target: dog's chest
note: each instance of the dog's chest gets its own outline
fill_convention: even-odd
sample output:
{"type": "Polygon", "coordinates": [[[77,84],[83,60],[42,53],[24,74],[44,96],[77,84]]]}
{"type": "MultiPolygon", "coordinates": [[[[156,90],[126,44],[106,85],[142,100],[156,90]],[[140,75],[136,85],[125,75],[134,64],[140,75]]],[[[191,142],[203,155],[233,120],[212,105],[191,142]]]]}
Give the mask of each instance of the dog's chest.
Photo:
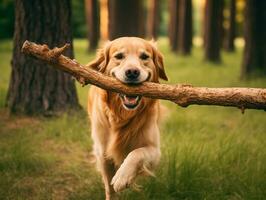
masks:
{"type": "Polygon", "coordinates": [[[111,127],[110,128],[110,136],[108,142],[107,148],[107,152],[106,152],[109,158],[113,159],[116,164],[120,165],[128,154],[132,151],[138,148],[143,147],[146,145],[145,133],[145,129],[144,124],[138,124],[136,127],[134,120],[133,121],[127,122],[122,125],[120,124],[113,123],[111,127]]]}

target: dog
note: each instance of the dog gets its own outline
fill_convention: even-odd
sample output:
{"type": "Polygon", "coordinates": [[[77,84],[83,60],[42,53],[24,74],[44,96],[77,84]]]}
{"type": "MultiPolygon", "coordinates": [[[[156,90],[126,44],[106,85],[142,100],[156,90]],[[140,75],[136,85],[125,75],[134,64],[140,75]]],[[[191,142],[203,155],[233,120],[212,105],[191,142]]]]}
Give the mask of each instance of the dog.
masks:
{"type": "MultiPolygon", "coordinates": [[[[104,90],[95,86],[91,86],[88,97],[88,112],[91,123],[91,134],[93,142],[93,153],[96,158],[97,167],[101,173],[104,182],[106,199],[108,200],[115,196],[115,193],[120,191],[130,186],[138,175],[152,175],[153,168],[158,164],[160,157],[160,138],[159,134],[158,121],[160,114],[160,105],[158,100],[137,96],[129,96],[104,90]]],[[[87,66],[104,74],[115,78],[125,84],[140,84],[146,81],[158,83],[160,79],[168,80],[164,69],[163,58],[154,41],[147,41],[143,39],[135,37],[123,37],[107,42],[98,52],[96,59],[87,65],[87,66]]]]}

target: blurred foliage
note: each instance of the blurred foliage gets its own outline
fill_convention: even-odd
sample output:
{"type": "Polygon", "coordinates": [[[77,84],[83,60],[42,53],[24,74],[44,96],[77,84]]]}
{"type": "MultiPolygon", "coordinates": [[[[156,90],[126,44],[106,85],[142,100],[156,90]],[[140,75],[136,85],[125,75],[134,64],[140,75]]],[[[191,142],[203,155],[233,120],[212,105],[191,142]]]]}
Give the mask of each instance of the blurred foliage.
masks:
{"type": "MultiPolygon", "coordinates": [[[[245,0],[236,0],[236,15],[235,19],[236,27],[236,37],[242,37],[243,35],[243,28],[244,16],[245,0]]],[[[229,27],[230,10],[229,8],[230,0],[225,0],[224,3],[225,3],[223,13],[224,19],[223,24],[223,28],[228,31],[229,27]]]]}
{"type": "MultiPolygon", "coordinates": [[[[0,25],[1,29],[0,34],[0,39],[8,38],[12,38],[13,37],[14,27],[15,17],[14,0],[0,0],[0,25]]],[[[82,37],[86,37],[86,32],[87,32],[86,28],[85,15],[85,11],[84,0],[71,0],[72,2],[72,10],[73,18],[72,16],[73,31],[74,37],[78,37],[78,38],[82,37]]]]}
{"type": "Polygon", "coordinates": [[[169,17],[168,6],[167,1],[161,1],[161,9],[160,7],[161,11],[160,21],[159,34],[161,36],[168,36],[168,22],[167,24],[169,17]]]}
{"type": "Polygon", "coordinates": [[[82,38],[86,37],[87,33],[87,30],[85,18],[85,9],[84,0],[72,0],[72,15],[73,15],[72,19],[73,31],[74,37],[78,38],[82,38]]]}
{"type": "MultiPolygon", "coordinates": [[[[14,26],[15,15],[14,8],[14,0],[0,0],[0,28],[1,26],[0,38],[13,38],[14,26]]],[[[72,14],[73,34],[75,38],[85,38],[87,35],[87,29],[85,15],[85,9],[84,0],[71,0],[72,6],[72,14]]],[[[194,35],[201,35],[202,31],[201,29],[203,16],[203,1],[199,0],[193,0],[193,23],[194,35]]],[[[161,21],[159,31],[159,35],[163,36],[167,36],[168,32],[168,21],[169,17],[168,6],[168,1],[161,1],[161,21]]],[[[245,4],[245,0],[237,0],[236,27],[237,36],[242,36],[243,28],[243,12],[245,4]]],[[[230,13],[228,8],[229,0],[225,0],[224,19],[224,28],[227,29],[229,21],[228,23],[230,13]]]]}
{"type": "Polygon", "coordinates": [[[1,29],[0,34],[0,39],[3,38],[10,38],[13,36],[14,28],[14,22],[15,18],[14,13],[14,0],[0,0],[0,25],[1,29]]]}

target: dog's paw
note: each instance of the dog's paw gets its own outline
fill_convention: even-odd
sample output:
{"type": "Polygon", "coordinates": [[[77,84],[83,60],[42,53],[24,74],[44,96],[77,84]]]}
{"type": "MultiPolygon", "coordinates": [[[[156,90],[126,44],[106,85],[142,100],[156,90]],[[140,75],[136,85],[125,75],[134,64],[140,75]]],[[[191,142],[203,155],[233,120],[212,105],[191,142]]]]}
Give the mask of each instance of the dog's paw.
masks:
{"type": "Polygon", "coordinates": [[[112,184],[115,191],[116,192],[122,191],[123,189],[127,188],[131,185],[133,181],[136,176],[136,170],[130,167],[126,168],[126,167],[122,165],[118,170],[115,175],[112,179],[111,184],[112,184]]]}

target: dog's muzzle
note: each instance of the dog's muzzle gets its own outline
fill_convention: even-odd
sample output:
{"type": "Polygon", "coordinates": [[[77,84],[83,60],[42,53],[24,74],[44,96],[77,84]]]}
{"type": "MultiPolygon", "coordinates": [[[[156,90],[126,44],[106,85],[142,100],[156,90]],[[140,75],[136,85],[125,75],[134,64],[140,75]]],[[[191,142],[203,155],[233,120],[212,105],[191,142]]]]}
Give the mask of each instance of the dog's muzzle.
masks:
{"type": "Polygon", "coordinates": [[[151,77],[151,72],[146,72],[148,71],[141,70],[137,68],[130,68],[125,70],[123,69],[121,69],[115,68],[111,70],[111,75],[123,83],[128,84],[139,84],[146,81],[150,81],[149,80],[151,77]]]}
{"type": "Polygon", "coordinates": [[[140,71],[140,70],[136,68],[131,68],[133,69],[127,69],[125,72],[126,81],[130,83],[138,82],[139,81],[140,71]]]}

